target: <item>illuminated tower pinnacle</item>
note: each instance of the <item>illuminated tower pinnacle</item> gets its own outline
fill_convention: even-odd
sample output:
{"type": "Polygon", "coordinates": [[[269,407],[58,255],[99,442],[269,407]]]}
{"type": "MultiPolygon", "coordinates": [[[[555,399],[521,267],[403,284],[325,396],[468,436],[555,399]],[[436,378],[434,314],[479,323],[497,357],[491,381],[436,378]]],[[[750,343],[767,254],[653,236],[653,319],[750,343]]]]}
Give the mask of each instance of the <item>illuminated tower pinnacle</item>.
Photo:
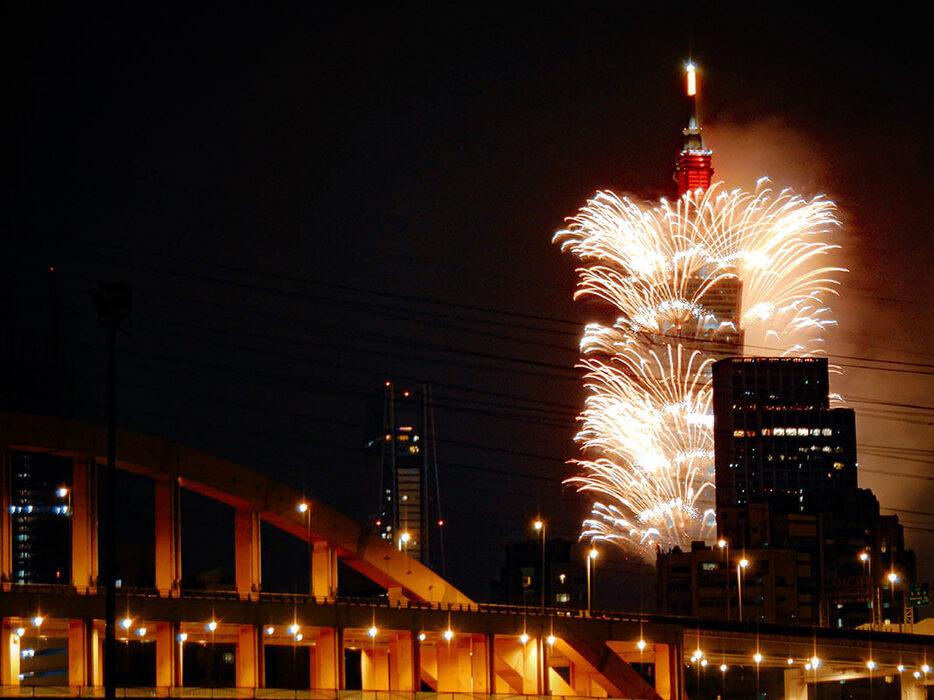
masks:
{"type": "Polygon", "coordinates": [[[686,78],[686,93],[689,100],[689,117],[688,126],[682,130],[684,136],[683,147],[676,162],[675,178],[678,184],[679,196],[698,189],[705,190],[710,186],[713,173],[711,161],[712,151],[704,148],[697,112],[696,98],[697,94],[697,83],[696,66],[692,61],[685,66],[686,78]]]}

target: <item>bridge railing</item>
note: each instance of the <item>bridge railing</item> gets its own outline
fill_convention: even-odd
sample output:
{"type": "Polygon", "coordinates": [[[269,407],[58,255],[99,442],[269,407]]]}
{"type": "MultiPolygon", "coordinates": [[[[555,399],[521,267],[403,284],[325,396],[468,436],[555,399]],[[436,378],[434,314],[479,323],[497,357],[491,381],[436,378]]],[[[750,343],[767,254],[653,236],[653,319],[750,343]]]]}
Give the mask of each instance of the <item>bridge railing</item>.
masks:
{"type": "MultiPolygon", "coordinates": [[[[128,687],[115,689],[117,698],[224,698],[248,700],[471,700],[594,700],[577,696],[459,693],[343,690],[313,690],[230,688],[162,687],[128,687]]],[[[103,687],[59,686],[0,686],[0,696],[17,698],[57,698],[61,697],[104,698],[103,687]]],[[[627,700],[623,698],[608,698],[605,700],[627,700]]]]}

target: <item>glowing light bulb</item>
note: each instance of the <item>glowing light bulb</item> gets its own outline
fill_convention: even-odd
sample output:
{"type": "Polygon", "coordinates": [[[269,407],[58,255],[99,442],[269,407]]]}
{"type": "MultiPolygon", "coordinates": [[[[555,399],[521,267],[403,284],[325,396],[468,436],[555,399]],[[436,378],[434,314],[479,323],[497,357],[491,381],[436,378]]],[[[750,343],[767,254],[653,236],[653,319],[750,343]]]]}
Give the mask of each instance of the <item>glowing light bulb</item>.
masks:
{"type": "Polygon", "coordinates": [[[722,664],[721,664],[719,668],[722,671],[720,672],[725,672],[728,670],[728,666],[724,663],[722,664]]]}
{"type": "Polygon", "coordinates": [[[119,624],[123,629],[127,630],[131,627],[132,623],[132,619],[128,617],[126,617],[121,620],[119,624]]]}
{"type": "Polygon", "coordinates": [[[644,639],[640,639],[637,643],[636,645],[639,650],[642,651],[646,648],[647,644],[644,639]]]}
{"type": "Polygon", "coordinates": [[[367,631],[368,636],[372,638],[376,637],[378,633],[378,629],[375,625],[370,627],[367,631]]]}
{"type": "Polygon", "coordinates": [[[449,628],[444,631],[442,636],[446,641],[450,641],[452,640],[454,636],[454,631],[449,628]]]}
{"type": "Polygon", "coordinates": [[[554,645],[556,641],[556,637],[552,634],[546,638],[546,640],[547,644],[552,645],[554,645]]]}
{"type": "Polygon", "coordinates": [[[753,660],[755,661],[756,664],[762,663],[763,657],[760,652],[756,652],[753,656],[753,660]]]}
{"type": "Polygon", "coordinates": [[[178,634],[176,638],[179,643],[183,643],[188,640],[187,639],[188,637],[187,633],[182,632],[178,634]]]}
{"type": "Polygon", "coordinates": [[[267,626],[264,631],[267,636],[274,634],[275,630],[276,629],[272,626],[267,626]]]}
{"type": "Polygon", "coordinates": [[[530,637],[527,633],[523,632],[520,636],[519,638],[521,643],[525,644],[529,641],[530,637]]]}
{"type": "Polygon", "coordinates": [[[296,623],[294,623],[288,627],[288,632],[289,634],[294,636],[295,635],[299,632],[300,626],[296,623]]]}
{"type": "Polygon", "coordinates": [[[207,631],[214,632],[216,631],[218,625],[216,621],[213,620],[206,624],[205,628],[207,631]]]}
{"type": "Polygon", "coordinates": [[[32,623],[35,627],[39,627],[43,624],[44,618],[43,616],[39,615],[36,616],[32,618],[32,623]]]}

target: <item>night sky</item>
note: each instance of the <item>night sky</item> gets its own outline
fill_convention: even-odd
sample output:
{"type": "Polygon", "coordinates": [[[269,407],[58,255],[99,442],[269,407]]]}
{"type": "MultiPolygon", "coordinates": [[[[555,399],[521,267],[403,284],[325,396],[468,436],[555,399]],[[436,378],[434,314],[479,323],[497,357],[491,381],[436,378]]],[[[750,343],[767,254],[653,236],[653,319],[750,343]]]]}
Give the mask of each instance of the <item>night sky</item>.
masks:
{"type": "MultiPolygon", "coordinates": [[[[5,351],[15,357],[49,357],[49,335],[57,328],[59,357],[76,369],[78,418],[105,422],[105,338],[86,292],[100,280],[125,280],[134,286],[133,333],[120,340],[120,425],[204,449],[283,480],[362,522],[377,512],[377,463],[368,451],[367,404],[388,378],[400,385],[430,384],[434,395],[449,578],[471,596],[486,597],[506,543],[529,536],[529,521],[541,511],[553,533],[574,539],[589,503],[560,482],[573,474],[575,415],[582,400],[575,342],[585,321],[613,317],[607,308],[572,302],[575,261],[550,244],[552,234],[599,188],[650,198],[671,194],[673,166],[686,116],[681,89],[681,66],[691,54],[701,67],[701,115],[718,179],[749,188],[760,174],[809,196],[825,191],[841,207],[840,264],[848,268],[827,349],[846,373],[832,382],[857,411],[862,485],[873,488],[885,508],[901,510],[923,579],[934,578],[934,403],[932,214],[930,58],[918,18],[761,3],[442,4],[385,3],[325,9],[247,4],[57,6],[32,4],[3,7],[9,145],[14,156],[7,183],[5,351]]],[[[639,571],[620,557],[597,575],[598,599],[621,600],[639,571]]]]}

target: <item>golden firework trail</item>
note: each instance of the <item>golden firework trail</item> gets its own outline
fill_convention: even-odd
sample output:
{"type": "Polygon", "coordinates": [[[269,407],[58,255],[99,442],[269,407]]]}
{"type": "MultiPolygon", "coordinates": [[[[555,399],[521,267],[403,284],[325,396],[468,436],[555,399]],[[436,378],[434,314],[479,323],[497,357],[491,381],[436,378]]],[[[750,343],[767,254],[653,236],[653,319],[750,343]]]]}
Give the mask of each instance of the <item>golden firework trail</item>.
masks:
{"type": "Polygon", "coordinates": [[[713,185],[705,191],[688,192],[676,201],[646,205],[608,191],[598,192],[553,240],[581,261],[577,297],[591,297],[611,307],[617,316],[611,325],[588,323],[580,341],[587,393],[577,438],[584,456],[575,461],[581,472],[567,481],[595,497],[590,516],[583,523],[582,538],[607,541],[650,559],[657,547],[689,546],[692,540],[710,540],[715,534],[714,502],[711,364],[721,356],[742,354],[745,344],[755,355],[805,355],[819,352],[824,330],[833,323],[825,298],[835,294],[842,268],[826,266],[827,257],[836,247],[825,240],[830,230],[839,225],[834,204],[822,196],[807,200],[789,191],[773,192],[767,179],[761,179],[753,193],[713,185]]]}

